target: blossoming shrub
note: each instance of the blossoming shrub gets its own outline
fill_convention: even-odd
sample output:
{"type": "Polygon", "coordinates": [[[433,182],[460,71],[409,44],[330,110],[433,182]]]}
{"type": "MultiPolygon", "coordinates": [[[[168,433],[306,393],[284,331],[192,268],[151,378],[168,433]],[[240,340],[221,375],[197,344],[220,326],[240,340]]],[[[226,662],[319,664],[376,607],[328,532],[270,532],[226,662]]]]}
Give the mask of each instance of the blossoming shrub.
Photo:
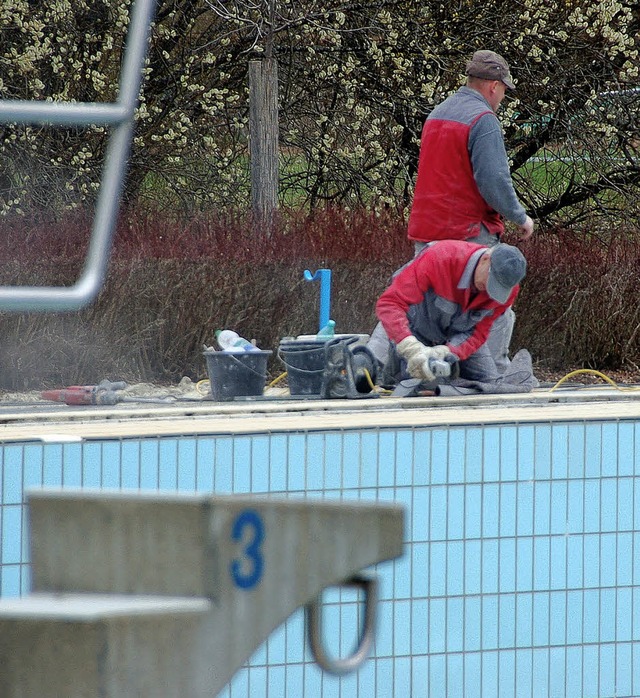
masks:
{"type": "MultiPolygon", "coordinates": [[[[422,123],[433,106],[462,83],[466,58],[477,48],[491,48],[503,54],[511,64],[518,88],[500,111],[519,195],[532,213],[557,225],[594,214],[638,219],[640,79],[639,68],[640,26],[636,0],[570,0],[554,3],[543,0],[465,0],[447,3],[440,0],[374,0],[356,4],[338,0],[159,0],[127,181],[127,198],[165,210],[190,212],[249,205],[248,63],[270,52],[278,62],[281,171],[280,199],[313,209],[332,203],[344,206],[401,207],[411,200],[422,123]]],[[[131,0],[8,0],[0,4],[0,98],[110,102],[117,98],[120,62],[131,8],[131,0]]],[[[5,126],[0,132],[0,211],[62,210],[85,205],[94,198],[105,146],[105,129],[57,129],[5,126]]]]}

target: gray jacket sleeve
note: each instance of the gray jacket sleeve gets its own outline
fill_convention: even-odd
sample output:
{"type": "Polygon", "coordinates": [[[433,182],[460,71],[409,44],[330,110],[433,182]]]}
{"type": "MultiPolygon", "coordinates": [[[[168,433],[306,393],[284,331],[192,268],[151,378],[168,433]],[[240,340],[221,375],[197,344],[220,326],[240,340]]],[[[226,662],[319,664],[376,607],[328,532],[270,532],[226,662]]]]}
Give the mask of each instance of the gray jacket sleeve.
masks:
{"type": "Polygon", "coordinates": [[[471,127],[468,146],[475,181],[482,196],[488,204],[505,218],[513,222],[517,225],[521,225],[525,222],[527,214],[517,197],[513,185],[508,160],[501,128],[497,117],[493,114],[485,114],[471,127]]]}

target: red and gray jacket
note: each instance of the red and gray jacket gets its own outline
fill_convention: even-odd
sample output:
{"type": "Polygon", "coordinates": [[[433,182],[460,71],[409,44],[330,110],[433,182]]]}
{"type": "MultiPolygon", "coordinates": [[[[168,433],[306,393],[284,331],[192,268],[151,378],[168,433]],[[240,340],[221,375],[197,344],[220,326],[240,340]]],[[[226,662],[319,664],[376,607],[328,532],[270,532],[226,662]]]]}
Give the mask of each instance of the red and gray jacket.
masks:
{"type": "Polygon", "coordinates": [[[492,325],[513,303],[519,291],[519,285],[514,288],[506,304],[501,304],[494,300],[485,292],[473,292],[473,276],[477,263],[487,248],[477,244],[460,241],[444,240],[430,245],[418,256],[397,273],[391,284],[380,297],[376,305],[376,312],[390,340],[397,344],[411,333],[428,346],[447,344],[452,352],[461,360],[468,358],[485,343],[492,325]]]}
{"type": "Polygon", "coordinates": [[[500,123],[488,103],[480,93],[468,87],[463,87],[434,109],[427,119],[423,128],[415,192],[408,227],[408,239],[426,242],[443,239],[467,239],[478,235],[482,223],[490,234],[499,235],[504,231],[503,217],[521,226],[525,222],[527,213],[517,198],[512,181],[500,123]]]}

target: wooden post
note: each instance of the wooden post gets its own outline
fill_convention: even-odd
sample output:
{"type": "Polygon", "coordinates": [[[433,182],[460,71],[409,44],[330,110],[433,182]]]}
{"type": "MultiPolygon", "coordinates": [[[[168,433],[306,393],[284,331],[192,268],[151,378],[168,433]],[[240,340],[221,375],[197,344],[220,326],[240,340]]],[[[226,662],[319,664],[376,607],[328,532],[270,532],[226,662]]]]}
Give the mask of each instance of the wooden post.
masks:
{"type": "Polygon", "coordinates": [[[270,235],[278,202],[278,87],[277,64],[275,58],[266,58],[261,61],[253,61],[249,63],[250,118],[249,128],[251,173],[251,187],[252,209],[257,227],[266,235],[270,235]]]}

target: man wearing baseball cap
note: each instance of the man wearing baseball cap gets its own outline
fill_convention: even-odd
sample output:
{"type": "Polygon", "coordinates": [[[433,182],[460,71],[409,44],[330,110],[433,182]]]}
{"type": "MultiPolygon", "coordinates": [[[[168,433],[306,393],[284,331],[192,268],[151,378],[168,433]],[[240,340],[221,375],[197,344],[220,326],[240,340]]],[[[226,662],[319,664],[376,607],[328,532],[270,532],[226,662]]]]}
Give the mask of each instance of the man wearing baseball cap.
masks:
{"type": "MultiPolygon", "coordinates": [[[[466,64],[466,84],[440,104],[428,115],[423,127],[415,192],[408,224],[408,238],[414,242],[416,255],[430,242],[449,239],[469,241],[490,246],[498,243],[508,220],[515,224],[520,240],[524,241],[533,235],[534,224],[517,197],[513,184],[501,126],[496,115],[507,91],[516,89],[508,63],[502,56],[491,50],[477,50],[466,64]]],[[[487,341],[500,372],[506,371],[510,364],[509,347],[515,322],[515,313],[510,307],[494,326],[487,341]]],[[[379,324],[373,332],[370,343],[386,342],[385,334],[379,324]]]]}
{"type": "Polygon", "coordinates": [[[479,78],[486,80],[499,80],[504,83],[507,88],[514,91],[516,88],[511,76],[509,67],[505,59],[495,52],[488,50],[479,50],[474,53],[472,58],[467,64],[466,75],[479,78]]]}
{"type": "Polygon", "coordinates": [[[415,192],[408,225],[408,237],[414,241],[417,253],[427,242],[442,239],[458,239],[494,245],[503,233],[505,219],[515,223],[522,241],[533,234],[533,223],[516,195],[513,185],[501,127],[496,114],[507,90],[516,89],[508,64],[502,56],[490,50],[477,50],[466,64],[467,83],[434,109],[426,120],[423,128],[415,192]]]}
{"type": "Polygon", "coordinates": [[[496,114],[508,90],[514,90],[515,86],[507,61],[493,50],[476,51],[466,65],[467,83],[436,107],[427,118],[423,128],[414,198],[409,218],[408,235],[414,241],[417,253],[428,242],[435,240],[469,240],[483,244],[496,244],[504,231],[504,220],[515,223],[521,240],[527,240],[533,234],[533,222],[518,199],[514,189],[501,127],[496,114]]]}
{"type": "Polygon", "coordinates": [[[390,286],[382,293],[376,305],[376,313],[388,337],[389,346],[376,348],[368,345],[382,365],[382,373],[396,382],[410,377],[433,383],[437,379],[430,367],[431,360],[443,360],[452,354],[459,363],[460,377],[467,380],[490,383],[499,381],[501,375],[486,342],[492,327],[512,305],[519,291],[519,285],[526,273],[526,260],[518,248],[502,243],[489,247],[462,241],[444,240],[431,244],[396,274],[390,286]]]}

